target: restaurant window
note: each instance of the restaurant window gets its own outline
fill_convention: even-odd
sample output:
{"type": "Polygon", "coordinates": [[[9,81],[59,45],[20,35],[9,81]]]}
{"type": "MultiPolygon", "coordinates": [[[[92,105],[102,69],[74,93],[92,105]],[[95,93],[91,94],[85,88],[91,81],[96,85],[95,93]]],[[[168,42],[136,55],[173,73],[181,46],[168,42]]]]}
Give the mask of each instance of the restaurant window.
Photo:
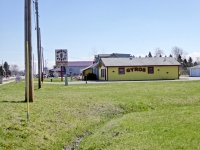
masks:
{"type": "Polygon", "coordinates": [[[125,72],[124,68],[119,68],[119,74],[125,74],[125,72]]]}
{"type": "Polygon", "coordinates": [[[148,74],[154,74],[154,68],[152,67],[148,67],[148,74]]]}
{"type": "Polygon", "coordinates": [[[101,69],[101,77],[105,77],[105,69],[101,69]]]}

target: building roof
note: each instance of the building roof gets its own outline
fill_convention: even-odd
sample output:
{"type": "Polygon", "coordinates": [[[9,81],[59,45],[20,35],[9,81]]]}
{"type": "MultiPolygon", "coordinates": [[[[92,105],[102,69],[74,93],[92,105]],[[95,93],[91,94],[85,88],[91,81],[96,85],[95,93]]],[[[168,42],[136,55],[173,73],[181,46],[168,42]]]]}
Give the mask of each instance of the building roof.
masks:
{"type": "Polygon", "coordinates": [[[110,56],[112,54],[98,54],[97,56],[101,58],[106,58],[110,56]]]}
{"type": "Polygon", "coordinates": [[[57,68],[49,70],[52,71],[56,72],[61,71],[61,68],[57,68]]]}
{"type": "Polygon", "coordinates": [[[111,54],[101,54],[95,55],[94,61],[95,63],[100,62],[98,61],[102,58],[120,58],[129,57],[132,55],[130,54],[117,53],[113,53],[111,54]]]}
{"type": "Polygon", "coordinates": [[[92,69],[96,67],[99,63],[95,63],[83,69],[82,70],[82,71],[92,68],[92,69]]]}
{"type": "Polygon", "coordinates": [[[130,57],[132,58],[101,58],[102,61],[104,65],[108,67],[109,66],[180,66],[180,63],[173,58],[171,57],[155,57],[139,58],[134,58],[130,57]]]}
{"type": "Polygon", "coordinates": [[[97,57],[104,58],[113,57],[130,57],[131,54],[115,53],[111,53],[113,54],[99,54],[94,56],[97,57]]]}
{"type": "Polygon", "coordinates": [[[93,61],[69,61],[68,63],[68,67],[79,67],[82,66],[80,67],[85,67],[89,66],[93,64],[93,61]]]}
{"type": "Polygon", "coordinates": [[[131,56],[131,54],[126,54],[118,53],[114,53],[110,55],[110,57],[115,56],[121,58],[126,57],[126,58],[131,56]]]}
{"type": "MultiPolygon", "coordinates": [[[[50,71],[56,72],[60,72],[61,71],[61,67],[59,68],[51,69],[50,71]]],[[[62,72],[65,72],[66,71],[64,66],[62,66],[62,72]]]]}

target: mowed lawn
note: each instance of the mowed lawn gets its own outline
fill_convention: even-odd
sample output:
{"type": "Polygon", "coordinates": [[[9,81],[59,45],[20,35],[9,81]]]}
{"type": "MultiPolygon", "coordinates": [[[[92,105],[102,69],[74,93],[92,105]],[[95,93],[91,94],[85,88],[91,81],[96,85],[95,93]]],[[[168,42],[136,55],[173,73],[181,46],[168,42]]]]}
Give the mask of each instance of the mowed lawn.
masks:
{"type": "Polygon", "coordinates": [[[27,106],[24,102],[24,82],[16,83],[11,83],[0,86],[0,149],[5,149],[22,150],[26,149],[31,150],[60,150],[65,147],[79,149],[117,150],[146,149],[152,149],[150,150],[163,149],[171,150],[178,149],[190,149],[195,150],[200,149],[200,81],[193,81],[175,82],[177,81],[163,82],[156,81],[154,82],[136,82],[124,83],[124,82],[104,84],[92,84],[72,85],[66,86],[59,84],[51,84],[43,83],[41,89],[37,89],[37,83],[35,83],[34,92],[34,102],[30,104],[30,119],[27,123],[26,114],[27,106]]]}

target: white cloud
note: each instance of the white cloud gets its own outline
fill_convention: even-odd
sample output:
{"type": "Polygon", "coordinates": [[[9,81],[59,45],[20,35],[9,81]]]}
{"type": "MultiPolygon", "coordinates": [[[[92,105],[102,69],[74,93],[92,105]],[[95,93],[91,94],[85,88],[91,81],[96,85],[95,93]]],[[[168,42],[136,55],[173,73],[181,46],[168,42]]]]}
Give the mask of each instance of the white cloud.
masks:
{"type": "Polygon", "coordinates": [[[188,59],[190,57],[192,57],[193,61],[196,61],[199,56],[200,58],[200,52],[194,52],[189,54],[185,57],[188,59]]]}

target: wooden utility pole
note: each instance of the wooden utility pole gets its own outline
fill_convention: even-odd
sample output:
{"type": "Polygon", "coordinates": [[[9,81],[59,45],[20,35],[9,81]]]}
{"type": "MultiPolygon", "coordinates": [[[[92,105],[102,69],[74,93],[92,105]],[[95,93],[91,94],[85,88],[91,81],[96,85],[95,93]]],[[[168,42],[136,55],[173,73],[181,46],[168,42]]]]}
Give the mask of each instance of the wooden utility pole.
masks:
{"type": "Polygon", "coordinates": [[[37,45],[38,59],[38,88],[41,88],[41,75],[42,77],[41,72],[41,49],[40,38],[40,34],[39,21],[38,16],[39,18],[38,11],[38,0],[35,0],[35,4],[36,14],[36,24],[37,28],[36,26],[37,34],[37,45]]]}
{"type": "Polygon", "coordinates": [[[39,40],[40,44],[40,48],[41,62],[41,75],[42,77],[41,78],[42,84],[44,80],[44,66],[43,53],[43,47],[41,45],[41,31],[39,27],[39,32],[40,30],[39,34],[40,33],[39,37],[40,41],[39,40]]]}
{"type": "Polygon", "coordinates": [[[34,63],[34,53],[33,56],[33,75],[35,75],[34,68],[35,70],[34,63]]]}
{"type": "Polygon", "coordinates": [[[25,49],[25,73],[26,71],[25,80],[25,101],[33,102],[34,100],[34,88],[32,66],[32,32],[31,27],[32,29],[31,14],[31,6],[32,0],[25,0],[24,18],[24,35],[25,39],[24,43],[25,49]]]}

